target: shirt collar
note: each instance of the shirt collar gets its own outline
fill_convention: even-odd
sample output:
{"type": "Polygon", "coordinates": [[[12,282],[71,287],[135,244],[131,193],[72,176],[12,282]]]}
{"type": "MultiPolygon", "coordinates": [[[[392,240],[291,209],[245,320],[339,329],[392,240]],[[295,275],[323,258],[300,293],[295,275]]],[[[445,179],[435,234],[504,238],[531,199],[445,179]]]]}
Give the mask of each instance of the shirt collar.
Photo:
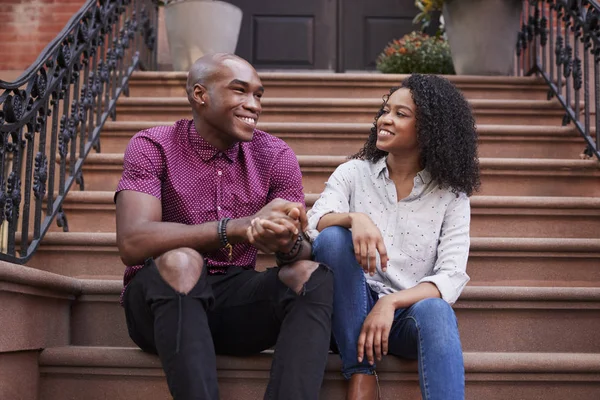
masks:
{"type": "Polygon", "coordinates": [[[222,154],[231,162],[236,161],[240,148],[240,143],[238,142],[224,151],[222,151],[213,146],[204,139],[197,131],[192,120],[188,132],[188,140],[194,150],[196,151],[203,161],[208,161],[212,159],[216,156],[222,154]]]}
{"type": "MultiPolygon", "coordinates": [[[[385,177],[389,179],[389,171],[387,165],[387,157],[382,157],[381,159],[372,165],[372,171],[375,177],[377,178],[383,173],[385,177]]],[[[426,185],[430,183],[432,179],[430,172],[426,168],[417,173],[417,175],[415,178],[415,185],[420,184],[426,185]]]]}

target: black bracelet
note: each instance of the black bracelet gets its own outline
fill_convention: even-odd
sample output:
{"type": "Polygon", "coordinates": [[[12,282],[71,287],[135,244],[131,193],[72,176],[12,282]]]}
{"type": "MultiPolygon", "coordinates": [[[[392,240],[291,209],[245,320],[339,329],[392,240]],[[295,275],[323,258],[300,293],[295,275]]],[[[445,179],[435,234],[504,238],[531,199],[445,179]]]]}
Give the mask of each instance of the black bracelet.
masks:
{"type": "Polygon", "coordinates": [[[228,256],[230,262],[232,259],[232,251],[233,249],[231,244],[229,243],[226,232],[226,227],[227,223],[232,219],[226,217],[226,218],[219,220],[217,229],[218,231],[218,235],[221,245],[226,248],[229,252],[228,256]]]}
{"type": "Polygon", "coordinates": [[[296,258],[300,252],[303,246],[303,237],[302,233],[299,233],[294,245],[291,250],[287,253],[276,252],[275,254],[277,259],[283,262],[288,262],[296,258]]]}

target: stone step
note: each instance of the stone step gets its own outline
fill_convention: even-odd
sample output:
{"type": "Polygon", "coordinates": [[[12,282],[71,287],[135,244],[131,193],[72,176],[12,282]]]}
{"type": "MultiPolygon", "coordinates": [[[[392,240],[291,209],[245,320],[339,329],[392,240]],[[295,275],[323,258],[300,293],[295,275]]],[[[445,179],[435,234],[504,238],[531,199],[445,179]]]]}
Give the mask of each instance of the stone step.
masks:
{"type": "MultiPolygon", "coordinates": [[[[408,75],[363,73],[318,73],[260,72],[259,75],[266,90],[266,97],[286,97],[290,96],[315,98],[322,97],[330,98],[334,97],[345,98],[370,97],[381,98],[393,86],[397,86],[408,75]]],[[[454,75],[445,76],[459,88],[467,98],[528,99],[546,100],[548,87],[544,80],[538,77],[461,76],[454,75]]],[[[133,74],[129,84],[131,96],[144,97],[180,97],[185,96],[185,84],[187,77],[187,72],[170,72],[138,71],[133,74]]]]}
{"type": "MultiPolygon", "coordinates": [[[[467,271],[471,277],[471,282],[478,285],[513,286],[600,286],[600,239],[527,238],[472,237],[467,271]]],[[[44,238],[37,252],[27,264],[31,267],[68,276],[98,278],[104,276],[117,277],[121,278],[125,268],[120,259],[116,245],[116,233],[58,232],[49,232],[44,238]]],[[[259,254],[257,262],[257,269],[262,270],[275,264],[273,255],[259,254]]]]}
{"type": "MultiPolygon", "coordinates": [[[[466,352],[464,356],[466,379],[466,400],[504,400],[508,399],[533,400],[595,399],[600,397],[600,355],[595,353],[544,353],[526,352],[520,353],[466,352]]],[[[102,400],[108,399],[115,400],[135,399],[160,400],[170,398],[165,379],[158,358],[131,347],[112,348],[71,346],[45,349],[40,356],[40,400],[71,399],[102,400]]],[[[245,357],[217,356],[217,363],[221,400],[251,400],[262,398],[267,384],[272,357],[272,353],[267,351],[255,356],[245,357]]],[[[378,364],[378,373],[381,384],[383,399],[421,399],[419,388],[416,362],[388,356],[378,364]]],[[[339,372],[341,364],[337,355],[331,354],[328,360],[320,398],[330,400],[341,400],[345,398],[345,384],[339,372]]]]}
{"type": "MultiPolygon", "coordinates": [[[[526,287],[504,286],[477,286],[469,284],[453,307],[457,315],[463,351],[540,352],[550,351],[563,352],[594,352],[600,348],[600,338],[596,333],[600,327],[600,287],[526,287]]],[[[122,279],[87,280],[82,279],[82,295],[73,303],[71,318],[71,344],[89,346],[134,346],[127,333],[124,312],[119,302],[122,285],[122,279]]]]}
{"type": "MultiPolygon", "coordinates": [[[[600,231],[600,198],[586,197],[530,197],[508,196],[472,196],[471,201],[471,236],[476,237],[528,237],[597,238],[600,231]]],[[[114,191],[71,191],[63,203],[63,208],[67,215],[70,232],[115,232],[115,220],[114,191]]],[[[320,195],[309,193],[306,197],[306,204],[309,210],[320,195]]],[[[54,224],[51,229],[55,232],[63,230],[54,224]]]]}
{"type": "MultiPolygon", "coordinates": [[[[524,196],[600,196],[600,163],[595,160],[481,158],[482,186],[479,195],[524,196]]],[[[123,153],[89,154],[83,167],[83,173],[86,190],[99,191],[111,191],[115,189],[122,174],[123,153]]],[[[303,175],[303,185],[306,193],[321,193],[327,180],[336,167],[348,159],[344,156],[313,156],[299,155],[298,159],[303,175]]]]}
{"type": "MultiPolygon", "coordinates": [[[[536,158],[557,158],[561,159],[577,158],[585,146],[584,141],[572,126],[516,125],[483,125],[477,127],[479,138],[479,157],[536,158]]],[[[269,122],[259,122],[258,128],[284,140],[299,155],[350,155],[362,148],[370,132],[372,123],[326,123],[292,122],[285,123],[269,122]]],[[[132,136],[139,131],[158,125],[169,125],[169,121],[108,121],[103,129],[101,143],[102,151],[106,153],[123,153],[132,136]]]]}
{"type": "MultiPolygon", "coordinates": [[[[260,122],[310,122],[371,123],[382,104],[381,96],[371,98],[263,98],[262,103],[263,110],[260,118],[260,122]]],[[[524,100],[506,99],[502,100],[472,99],[470,101],[478,124],[560,125],[565,112],[557,101],[537,100],[524,100]]],[[[191,118],[192,114],[187,98],[181,97],[123,97],[118,100],[117,119],[123,121],[173,121],[184,118],[191,118]]]]}

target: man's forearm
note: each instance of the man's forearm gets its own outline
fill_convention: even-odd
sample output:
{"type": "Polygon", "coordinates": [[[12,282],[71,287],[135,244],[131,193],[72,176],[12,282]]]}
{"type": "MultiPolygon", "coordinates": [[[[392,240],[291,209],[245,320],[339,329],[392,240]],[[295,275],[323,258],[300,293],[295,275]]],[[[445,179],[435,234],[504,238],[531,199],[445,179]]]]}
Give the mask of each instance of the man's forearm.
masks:
{"type": "MultiPolygon", "coordinates": [[[[211,252],[222,247],[218,232],[218,220],[197,225],[190,225],[168,222],[145,222],[123,234],[124,238],[118,241],[120,255],[125,265],[136,265],[140,264],[149,257],[156,257],[168,251],[178,248],[186,247],[194,249],[201,253],[211,252]]],[[[228,221],[226,232],[228,241],[232,244],[241,243],[247,241],[246,230],[249,225],[250,217],[228,221]]]]}

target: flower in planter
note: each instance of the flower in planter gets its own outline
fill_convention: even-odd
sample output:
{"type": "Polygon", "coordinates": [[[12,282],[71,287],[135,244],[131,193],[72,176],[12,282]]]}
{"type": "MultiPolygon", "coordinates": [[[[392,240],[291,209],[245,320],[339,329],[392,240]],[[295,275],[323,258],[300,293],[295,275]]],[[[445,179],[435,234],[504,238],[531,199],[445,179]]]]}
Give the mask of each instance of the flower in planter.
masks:
{"type": "Polygon", "coordinates": [[[379,56],[376,62],[377,69],[384,73],[398,73],[402,74],[417,73],[446,74],[455,74],[449,46],[447,42],[443,37],[435,36],[429,36],[423,33],[417,32],[411,32],[400,39],[392,40],[379,56]]]}

